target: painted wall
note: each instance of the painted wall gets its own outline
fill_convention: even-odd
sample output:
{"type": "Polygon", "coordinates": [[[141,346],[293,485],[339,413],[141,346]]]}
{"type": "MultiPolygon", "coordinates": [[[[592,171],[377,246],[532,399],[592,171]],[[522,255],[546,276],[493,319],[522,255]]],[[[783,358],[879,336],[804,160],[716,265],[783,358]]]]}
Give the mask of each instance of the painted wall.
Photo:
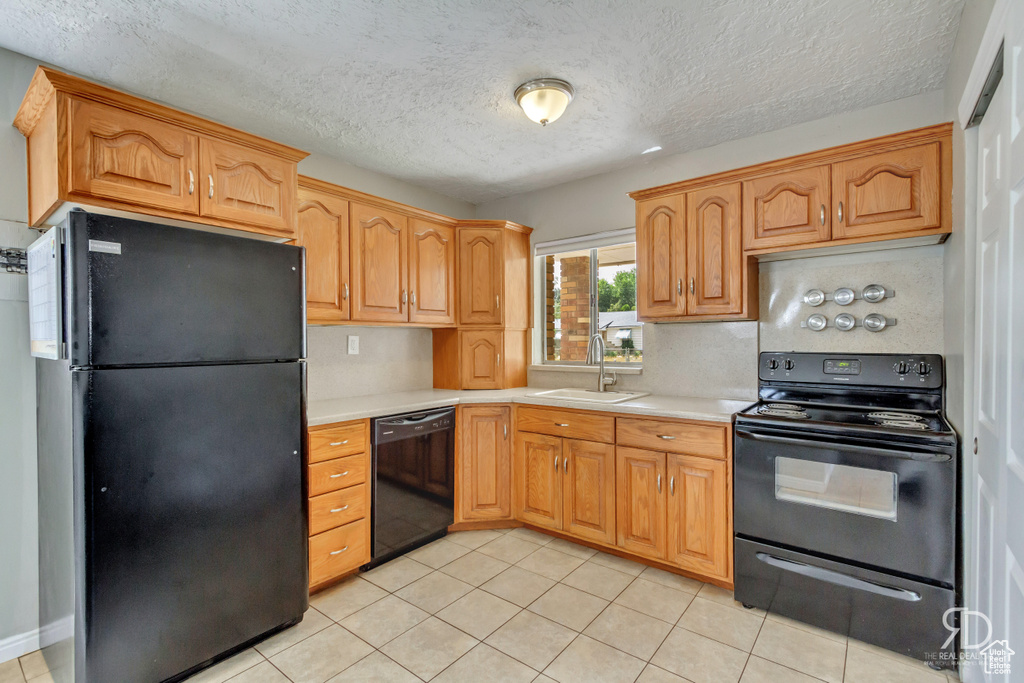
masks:
{"type": "MultiPolygon", "coordinates": [[[[36,648],[33,640],[37,625],[37,531],[34,362],[28,354],[27,304],[22,287],[24,276],[0,273],[0,435],[0,521],[0,643],[0,662],[36,648]]],[[[352,392],[371,393],[431,386],[431,337],[429,331],[359,328],[363,348],[360,356],[343,356],[346,336],[354,331],[337,328],[310,328],[310,396],[323,398],[352,392]],[[377,363],[389,351],[404,362],[377,363]]],[[[373,173],[325,155],[313,154],[299,164],[301,173],[459,218],[473,217],[472,205],[379,174],[373,173]]],[[[0,124],[0,247],[26,246],[37,234],[25,226],[26,200],[25,140],[14,127],[0,124]]],[[[38,62],[0,48],[0,121],[12,122],[38,62]]]]}
{"type": "MultiPolygon", "coordinates": [[[[680,155],[650,161],[637,166],[483,204],[477,208],[477,218],[503,217],[535,227],[534,243],[634,226],[634,205],[627,192],[946,121],[942,92],[933,92],[680,155]]],[[[620,376],[620,387],[670,394],[745,399],[756,396],[756,361],[758,350],[778,350],[793,342],[796,331],[782,329],[778,323],[767,322],[767,339],[759,340],[759,323],[659,324],[645,326],[645,367],[642,375],[620,376]]],[[[857,254],[799,260],[796,265],[762,264],[762,277],[761,316],[768,321],[786,314],[771,305],[776,287],[798,288],[800,270],[819,270],[822,282],[835,280],[865,259],[857,254]]],[[[932,317],[931,325],[909,324],[901,330],[925,328],[920,350],[943,352],[941,299],[933,298],[942,288],[942,252],[936,251],[921,261],[916,277],[903,287],[903,298],[889,303],[899,310],[902,302],[925,298],[924,287],[937,303],[927,309],[932,317]]],[[[528,381],[539,386],[588,386],[594,382],[587,373],[565,373],[531,368],[528,381]]],[[[857,349],[850,340],[860,340],[863,330],[838,338],[827,332],[807,344],[843,351],[857,349]]],[[[903,336],[896,328],[877,335],[889,340],[903,336]]],[[[879,265],[878,279],[893,281],[883,276],[887,267],[879,265]]],[[[760,336],[766,335],[765,323],[761,325],[760,336]]]]}

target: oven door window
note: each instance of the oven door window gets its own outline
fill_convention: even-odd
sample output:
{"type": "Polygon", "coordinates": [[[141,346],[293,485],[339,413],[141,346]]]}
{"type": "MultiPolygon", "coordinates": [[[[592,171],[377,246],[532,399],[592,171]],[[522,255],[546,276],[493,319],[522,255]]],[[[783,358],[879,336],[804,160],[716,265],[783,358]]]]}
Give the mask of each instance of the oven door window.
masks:
{"type": "Polygon", "coordinates": [[[895,521],[897,514],[897,475],[892,472],[782,457],[775,457],[775,495],[777,500],[799,503],[861,515],[895,521]]]}

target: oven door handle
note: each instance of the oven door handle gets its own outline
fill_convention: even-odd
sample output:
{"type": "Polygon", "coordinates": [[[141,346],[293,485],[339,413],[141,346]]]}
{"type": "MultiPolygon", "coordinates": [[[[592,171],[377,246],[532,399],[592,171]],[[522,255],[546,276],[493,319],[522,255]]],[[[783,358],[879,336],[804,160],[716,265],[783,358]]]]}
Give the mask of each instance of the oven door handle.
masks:
{"type": "Polygon", "coordinates": [[[839,572],[795,561],[777,557],[763,552],[757,552],[756,556],[758,560],[782,570],[841,586],[869,592],[878,595],[909,602],[916,602],[921,600],[921,595],[916,592],[900,588],[888,586],[850,576],[839,572]]]}
{"type": "Polygon", "coordinates": [[[891,448],[880,448],[860,445],[810,439],[786,437],[752,432],[741,428],[736,428],[735,432],[738,437],[751,439],[757,441],[807,446],[820,445],[831,449],[851,452],[866,453],[887,457],[926,462],[943,462],[951,460],[952,456],[947,453],[935,453],[912,450],[904,450],[897,447],[891,448]]]}

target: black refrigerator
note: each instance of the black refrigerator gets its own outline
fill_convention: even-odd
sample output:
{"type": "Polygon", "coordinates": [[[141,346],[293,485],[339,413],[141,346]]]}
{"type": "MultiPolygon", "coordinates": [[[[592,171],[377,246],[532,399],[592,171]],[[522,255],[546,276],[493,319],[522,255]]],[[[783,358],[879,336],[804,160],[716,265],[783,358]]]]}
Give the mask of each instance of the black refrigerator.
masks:
{"type": "Polygon", "coordinates": [[[300,619],[308,606],[307,531],[303,455],[305,443],[305,367],[304,250],[293,246],[76,211],[29,249],[32,353],[47,359],[37,359],[40,622],[44,652],[56,681],[80,683],[153,683],[178,680],[300,619]]]}

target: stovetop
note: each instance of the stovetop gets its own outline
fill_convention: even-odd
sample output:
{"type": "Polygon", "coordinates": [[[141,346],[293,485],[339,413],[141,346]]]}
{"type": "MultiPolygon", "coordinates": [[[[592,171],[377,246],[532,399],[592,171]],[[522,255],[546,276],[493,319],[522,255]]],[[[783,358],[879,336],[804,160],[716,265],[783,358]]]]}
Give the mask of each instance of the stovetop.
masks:
{"type": "Polygon", "coordinates": [[[925,437],[931,440],[937,437],[947,438],[954,435],[952,428],[938,411],[910,410],[872,406],[840,406],[807,402],[783,402],[772,400],[762,400],[737,415],[738,421],[786,429],[796,428],[802,431],[821,431],[863,436],[925,437]]]}

